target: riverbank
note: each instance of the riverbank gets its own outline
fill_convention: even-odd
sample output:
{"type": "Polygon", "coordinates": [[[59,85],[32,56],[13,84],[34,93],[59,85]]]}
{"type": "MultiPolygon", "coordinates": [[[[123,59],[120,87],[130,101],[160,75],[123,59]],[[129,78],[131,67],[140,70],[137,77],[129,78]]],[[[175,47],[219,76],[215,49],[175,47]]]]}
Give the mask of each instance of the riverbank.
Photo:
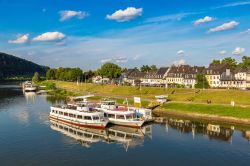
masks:
{"type": "MultiPolygon", "coordinates": [[[[77,95],[95,94],[95,96],[89,100],[97,101],[104,97],[109,97],[116,100],[120,104],[122,104],[125,98],[128,98],[129,104],[132,105],[133,103],[133,97],[137,96],[142,98],[142,103],[143,107],[148,107],[154,105],[156,95],[165,95],[169,96],[170,102],[161,106],[154,110],[154,114],[157,116],[163,116],[170,115],[203,119],[224,122],[250,125],[250,91],[233,90],[217,89],[201,90],[193,89],[161,88],[143,87],[141,89],[137,87],[120,86],[110,85],[82,84],[78,84],[73,82],[49,81],[54,83],[56,87],[64,91],[67,91],[74,95],[79,94],[77,95]],[[235,101],[235,106],[233,107],[230,105],[231,101],[235,101]],[[211,100],[211,104],[207,104],[207,100],[211,100]]],[[[67,93],[64,95],[67,96],[67,93]]]]}
{"type": "Polygon", "coordinates": [[[161,106],[154,110],[154,115],[158,117],[162,117],[170,115],[172,116],[185,117],[189,118],[207,120],[212,121],[216,121],[226,123],[250,125],[250,107],[236,107],[220,105],[214,105],[196,104],[174,103],[169,103],[161,106]]]}

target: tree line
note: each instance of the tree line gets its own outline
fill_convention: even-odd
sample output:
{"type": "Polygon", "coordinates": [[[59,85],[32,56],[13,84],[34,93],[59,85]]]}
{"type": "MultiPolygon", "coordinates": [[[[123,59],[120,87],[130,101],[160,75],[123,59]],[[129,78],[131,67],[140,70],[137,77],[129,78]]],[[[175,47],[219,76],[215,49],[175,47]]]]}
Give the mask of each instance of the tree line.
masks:
{"type": "MultiPolygon", "coordinates": [[[[46,73],[46,79],[48,80],[52,80],[71,81],[82,81],[91,82],[91,78],[98,75],[99,76],[111,79],[115,79],[120,77],[123,72],[127,71],[127,68],[123,68],[116,64],[112,63],[106,63],[101,66],[101,67],[94,71],[91,70],[84,72],[79,68],[63,68],[61,67],[57,69],[48,69],[46,73]]],[[[142,72],[156,71],[157,69],[156,65],[148,66],[150,65],[144,65],[137,70],[140,70],[142,72]]]]}
{"type": "MultiPolygon", "coordinates": [[[[80,68],[63,68],[61,67],[57,69],[48,69],[46,73],[46,79],[51,80],[73,81],[80,81],[91,82],[92,77],[97,75],[103,77],[111,79],[115,79],[120,77],[122,73],[127,71],[127,68],[123,68],[116,64],[112,63],[106,63],[101,66],[101,67],[94,71],[91,70],[83,72],[80,68]]],[[[237,62],[235,58],[227,57],[222,60],[214,60],[209,64],[212,65],[222,64],[226,64],[232,69],[236,69],[237,67],[246,68],[250,67],[250,57],[246,56],[242,56],[241,62],[237,62]]],[[[139,71],[144,72],[156,71],[157,69],[156,65],[142,65],[142,66],[138,68],[134,68],[139,71]]],[[[203,82],[204,77],[202,76],[197,76],[198,83],[202,82],[202,86],[207,86],[207,82],[203,82]]]]}
{"type": "Polygon", "coordinates": [[[225,64],[227,64],[231,69],[235,69],[239,67],[240,68],[249,68],[250,66],[250,57],[246,56],[243,56],[241,60],[242,61],[238,63],[236,59],[229,57],[227,57],[222,60],[213,60],[211,64],[209,65],[225,64]]]}

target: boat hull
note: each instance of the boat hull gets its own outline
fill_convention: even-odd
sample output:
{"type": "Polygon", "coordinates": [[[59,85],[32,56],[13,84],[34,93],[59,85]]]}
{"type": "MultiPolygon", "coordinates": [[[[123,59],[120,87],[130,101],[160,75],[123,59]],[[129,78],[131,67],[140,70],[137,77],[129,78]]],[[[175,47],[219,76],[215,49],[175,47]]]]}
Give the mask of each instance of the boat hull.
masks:
{"type": "Polygon", "coordinates": [[[108,123],[108,121],[106,121],[102,123],[79,123],[72,120],[67,119],[52,115],[50,115],[49,118],[55,120],[63,122],[69,124],[81,127],[97,128],[98,129],[105,129],[108,123]]]}
{"type": "Polygon", "coordinates": [[[131,127],[136,128],[140,128],[144,123],[144,121],[121,121],[110,119],[109,118],[109,123],[121,126],[131,127]]]}

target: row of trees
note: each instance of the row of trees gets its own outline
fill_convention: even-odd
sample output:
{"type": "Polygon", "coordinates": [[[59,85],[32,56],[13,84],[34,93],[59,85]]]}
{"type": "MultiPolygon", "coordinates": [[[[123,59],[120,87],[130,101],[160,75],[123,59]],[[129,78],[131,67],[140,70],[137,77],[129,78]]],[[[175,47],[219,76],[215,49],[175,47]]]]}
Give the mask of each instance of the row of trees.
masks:
{"type": "Polygon", "coordinates": [[[106,77],[112,79],[120,77],[121,73],[126,70],[124,69],[123,69],[119,66],[115,64],[111,63],[105,63],[107,64],[103,64],[100,68],[95,71],[90,70],[86,72],[84,72],[79,68],[65,68],[51,69],[47,70],[46,75],[46,79],[51,80],[73,81],[75,81],[79,80],[89,82],[92,77],[96,75],[101,75],[99,76],[106,77]]]}
{"type": "Polygon", "coordinates": [[[236,60],[236,59],[229,57],[225,58],[222,60],[213,60],[211,64],[225,64],[229,65],[232,69],[234,69],[238,67],[243,68],[249,68],[250,66],[250,57],[246,56],[243,56],[241,61],[239,64],[236,60]]]}
{"type": "MultiPolygon", "coordinates": [[[[96,75],[112,79],[119,78],[123,72],[127,70],[126,68],[122,68],[116,64],[112,63],[105,63],[99,68],[95,71],[92,71],[90,70],[86,72],[84,72],[79,68],[65,68],[51,69],[47,70],[46,75],[46,79],[51,80],[74,81],[81,80],[81,81],[85,80],[89,82],[92,77],[96,75]]],[[[157,69],[156,65],[148,66],[150,65],[142,65],[144,66],[140,67],[140,71],[143,72],[156,71],[157,69]]]]}
{"type": "Polygon", "coordinates": [[[47,70],[46,75],[46,79],[53,80],[71,81],[76,81],[82,77],[83,73],[83,71],[79,68],[63,68],[61,67],[57,69],[51,69],[47,70]]]}

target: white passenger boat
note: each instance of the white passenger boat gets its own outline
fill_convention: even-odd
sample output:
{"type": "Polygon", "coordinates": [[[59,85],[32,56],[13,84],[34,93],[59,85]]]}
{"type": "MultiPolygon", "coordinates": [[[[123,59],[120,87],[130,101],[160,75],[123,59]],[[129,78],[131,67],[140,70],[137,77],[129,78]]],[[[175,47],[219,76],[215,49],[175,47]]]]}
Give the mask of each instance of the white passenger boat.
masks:
{"type": "Polygon", "coordinates": [[[135,127],[138,128],[142,126],[146,121],[144,117],[142,116],[139,117],[136,111],[137,111],[136,109],[124,106],[120,106],[116,105],[116,102],[112,100],[106,100],[101,102],[99,108],[96,108],[104,112],[104,117],[106,117],[108,118],[110,123],[123,126],[135,127]]]}
{"type": "Polygon", "coordinates": [[[23,86],[23,90],[26,92],[33,92],[37,90],[37,86],[32,82],[31,81],[27,81],[25,82],[24,82],[22,86],[23,86]]]}
{"type": "Polygon", "coordinates": [[[124,126],[135,127],[141,127],[145,122],[149,121],[150,117],[152,118],[150,109],[137,108],[133,107],[121,106],[116,105],[116,102],[112,100],[105,100],[101,102],[99,108],[96,108],[104,112],[104,116],[108,118],[110,123],[124,126]]]}
{"type": "Polygon", "coordinates": [[[86,105],[87,104],[66,104],[68,105],[58,106],[52,106],[51,109],[50,114],[50,118],[57,120],[59,120],[66,123],[71,124],[78,126],[86,127],[101,128],[101,129],[105,128],[108,123],[108,119],[104,117],[104,113],[86,105]]]}

